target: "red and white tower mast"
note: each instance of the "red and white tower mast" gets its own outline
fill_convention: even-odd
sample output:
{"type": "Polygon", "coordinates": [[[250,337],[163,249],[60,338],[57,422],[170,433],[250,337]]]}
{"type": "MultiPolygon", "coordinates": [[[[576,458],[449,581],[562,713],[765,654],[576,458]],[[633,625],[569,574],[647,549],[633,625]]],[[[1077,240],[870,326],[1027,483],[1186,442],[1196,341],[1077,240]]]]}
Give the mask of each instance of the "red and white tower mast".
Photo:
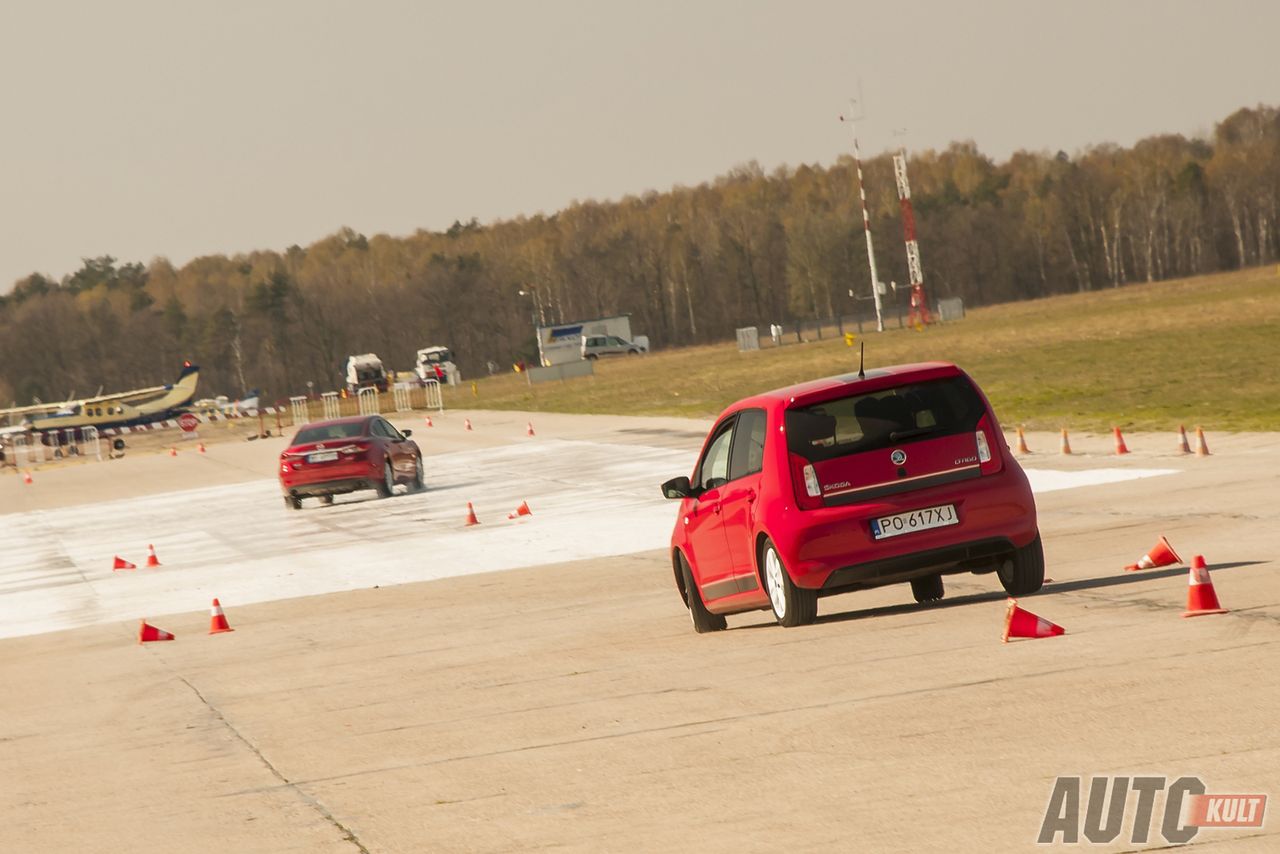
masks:
{"type": "Polygon", "coordinates": [[[894,156],[895,175],[902,213],[906,251],[911,290],[908,324],[914,327],[920,327],[931,322],[924,288],[922,268],[916,234],[914,218],[910,197],[910,189],[907,174],[906,154],[904,149],[894,156]]]}
{"type": "Polygon", "coordinates": [[[884,332],[884,325],[880,289],[875,259],[872,236],[869,220],[859,149],[856,132],[856,120],[852,115],[848,117],[841,116],[841,120],[849,122],[852,130],[854,155],[862,212],[872,286],[872,290],[877,320],[877,331],[884,332]]]}

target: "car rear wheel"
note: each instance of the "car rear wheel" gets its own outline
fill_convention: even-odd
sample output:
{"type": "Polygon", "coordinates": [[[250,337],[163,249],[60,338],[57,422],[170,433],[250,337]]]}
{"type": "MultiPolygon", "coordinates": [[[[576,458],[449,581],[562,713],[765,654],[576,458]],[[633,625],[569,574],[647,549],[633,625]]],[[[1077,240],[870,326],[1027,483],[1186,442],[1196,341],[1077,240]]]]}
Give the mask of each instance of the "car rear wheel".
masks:
{"type": "Polygon", "coordinates": [[[385,461],[382,481],[376,485],[377,494],[382,498],[387,498],[391,496],[394,488],[394,476],[391,465],[389,461],[385,461]]]}
{"type": "Polygon", "coordinates": [[[774,545],[771,540],[766,540],[762,551],[762,563],[765,585],[777,623],[785,627],[792,627],[810,624],[816,617],[817,592],[797,587],[788,574],[774,545]]]}
{"type": "Polygon", "coordinates": [[[1015,550],[1012,556],[1004,560],[998,565],[997,574],[1006,592],[1012,596],[1028,595],[1038,591],[1043,587],[1045,570],[1041,538],[1038,533],[1035,539],[1026,546],[1015,550]]]}
{"type": "Polygon", "coordinates": [[[912,591],[916,602],[923,603],[941,600],[944,595],[944,586],[941,574],[936,574],[911,580],[912,591]]]}
{"type": "Polygon", "coordinates": [[[322,505],[327,506],[333,505],[334,501],[334,495],[323,495],[320,499],[322,505]]]}
{"type": "Polygon", "coordinates": [[[684,585],[686,601],[695,632],[702,633],[723,630],[727,627],[727,622],[724,616],[712,614],[706,609],[689,567],[683,555],[679,555],[679,559],[684,585]]]}
{"type": "Polygon", "coordinates": [[[286,495],[284,498],[286,508],[293,510],[300,510],[302,507],[302,500],[296,496],[286,495]]]}
{"type": "Polygon", "coordinates": [[[594,361],[598,358],[596,354],[589,354],[584,357],[588,360],[594,361]]]}

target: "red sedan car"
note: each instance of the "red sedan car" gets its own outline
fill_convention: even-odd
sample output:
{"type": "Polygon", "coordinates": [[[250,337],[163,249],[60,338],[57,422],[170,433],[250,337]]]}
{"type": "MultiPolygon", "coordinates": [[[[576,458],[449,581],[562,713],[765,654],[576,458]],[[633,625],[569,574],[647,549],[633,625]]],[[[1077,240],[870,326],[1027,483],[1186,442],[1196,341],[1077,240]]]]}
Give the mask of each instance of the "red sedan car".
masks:
{"type": "Polygon", "coordinates": [[[407,484],[411,493],[424,489],[424,471],[421,450],[410,438],[411,430],[400,431],[381,416],[372,415],[336,419],[308,424],[300,429],[279,459],[279,477],[286,507],[300,510],[303,497],[320,497],[325,504],[331,504],[335,495],[365,489],[375,489],[382,498],[390,497],[396,484],[407,484]]]}
{"type": "Polygon", "coordinates": [[[1044,565],[1034,500],[1027,478],[1008,448],[992,408],[977,385],[956,365],[935,362],[894,367],[813,381],[748,398],[733,404],[719,417],[706,440],[692,477],[678,477],[662,485],[664,496],[682,502],[670,545],[675,581],[698,633],[724,629],[726,614],[771,608],[779,624],[793,627],[814,621],[820,596],[909,581],[917,602],[941,599],[944,574],[995,572],[1009,595],[1037,592],[1043,584],[1044,565]]]}

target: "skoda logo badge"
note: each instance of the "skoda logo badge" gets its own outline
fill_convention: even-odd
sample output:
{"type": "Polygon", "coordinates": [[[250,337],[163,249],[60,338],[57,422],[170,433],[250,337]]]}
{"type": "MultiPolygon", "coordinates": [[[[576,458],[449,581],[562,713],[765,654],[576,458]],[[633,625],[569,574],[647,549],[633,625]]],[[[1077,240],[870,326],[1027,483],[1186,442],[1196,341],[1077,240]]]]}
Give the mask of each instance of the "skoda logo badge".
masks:
{"type": "Polygon", "coordinates": [[[903,465],[907,458],[905,451],[899,449],[893,451],[890,458],[892,463],[899,466],[903,465]]]}

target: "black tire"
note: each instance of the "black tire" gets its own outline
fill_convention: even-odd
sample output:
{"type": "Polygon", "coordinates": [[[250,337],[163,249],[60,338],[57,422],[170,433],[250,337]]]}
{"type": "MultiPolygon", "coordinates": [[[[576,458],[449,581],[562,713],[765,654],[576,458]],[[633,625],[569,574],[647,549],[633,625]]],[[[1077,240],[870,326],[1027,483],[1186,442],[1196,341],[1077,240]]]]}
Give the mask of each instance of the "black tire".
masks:
{"type": "Polygon", "coordinates": [[[383,479],[375,484],[375,490],[380,498],[388,498],[392,495],[394,487],[394,474],[389,460],[384,461],[383,479]]]}
{"type": "Polygon", "coordinates": [[[775,618],[780,625],[787,627],[808,625],[817,618],[817,591],[796,587],[783,564],[775,546],[770,539],[766,539],[761,550],[760,565],[765,584],[775,618]]]}
{"type": "Polygon", "coordinates": [[[1011,596],[1023,596],[1038,592],[1044,584],[1045,569],[1041,538],[1038,532],[1036,538],[1026,546],[1015,550],[1012,556],[1002,561],[997,570],[997,574],[1006,592],[1011,596]]]}
{"type": "Polygon", "coordinates": [[[598,358],[597,354],[589,354],[584,357],[588,360],[594,361],[598,358]]]}
{"type": "Polygon", "coordinates": [[[334,495],[323,495],[320,499],[322,505],[327,506],[332,506],[334,502],[334,495]]]}
{"type": "Polygon", "coordinates": [[[707,610],[692,576],[692,573],[684,557],[680,554],[679,559],[684,585],[686,602],[695,632],[700,634],[727,629],[727,619],[722,615],[715,615],[707,610]]]}
{"type": "Polygon", "coordinates": [[[286,508],[292,510],[298,510],[302,509],[302,499],[295,496],[287,495],[284,498],[286,508]]]}
{"type": "Polygon", "coordinates": [[[917,603],[924,603],[941,600],[944,595],[944,586],[941,574],[935,574],[910,580],[911,586],[914,597],[917,603]]]}
{"type": "Polygon", "coordinates": [[[635,349],[632,349],[628,350],[628,355],[639,355],[639,350],[635,349]]]}
{"type": "Polygon", "coordinates": [[[420,453],[416,458],[416,469],[413,481],[410,486],[410,491],[416,493],[425,490],[424,467],[423,461],[420,453]]]}

